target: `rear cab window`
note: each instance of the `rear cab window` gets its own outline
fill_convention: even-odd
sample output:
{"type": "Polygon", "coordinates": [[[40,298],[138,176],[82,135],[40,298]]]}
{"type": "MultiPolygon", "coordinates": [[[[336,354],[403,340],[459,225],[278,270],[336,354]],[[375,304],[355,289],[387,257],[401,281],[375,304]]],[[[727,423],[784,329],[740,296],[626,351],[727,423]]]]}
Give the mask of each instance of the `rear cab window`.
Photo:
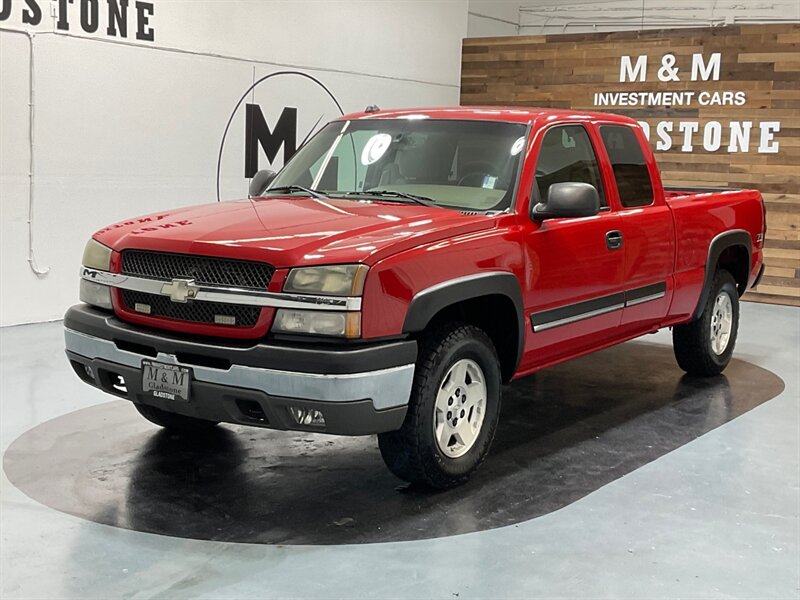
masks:
{"type": "Polygon", "coordinates": [[[651,177],[640,142],[633,129],[627,126],[613,125],[600,125],[600,134],[612,167],[621,205],[625,208],[640,207],[652,205],[654,201],[654,195],[651,177]]]}

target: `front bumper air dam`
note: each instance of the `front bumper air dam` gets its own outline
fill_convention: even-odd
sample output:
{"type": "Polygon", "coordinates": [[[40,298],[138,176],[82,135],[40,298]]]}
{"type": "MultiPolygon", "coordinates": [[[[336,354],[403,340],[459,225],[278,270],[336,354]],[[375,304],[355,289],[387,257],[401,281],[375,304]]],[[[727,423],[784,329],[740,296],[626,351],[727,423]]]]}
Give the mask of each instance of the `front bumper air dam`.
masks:
{"type": "Polygon", "coordinates": [[[411,389],[417,350],[415,341],[407,340],[355,348],[321,349],[269,344],[243,345],[226,345],[208,341],[192,341],[168,334],[131,326],[107,312],[78,304],[65,314],[65,338],[67,355],[76,373],[85,382],[117,396],[179,414],[215,421],[280,429],[311,431],[347,435],[365,435],[398,429],[404,420],[411,389]],[[150,360],[187,367],[192,371],[190,401],[161,399],[141,391],[141,360],[150,360]],[[323,413],[325,426],[300,425],[293,417],[291,409],[314,409],[323,413]],[[118,384],[121,375],[125,386],[118,384]]]}

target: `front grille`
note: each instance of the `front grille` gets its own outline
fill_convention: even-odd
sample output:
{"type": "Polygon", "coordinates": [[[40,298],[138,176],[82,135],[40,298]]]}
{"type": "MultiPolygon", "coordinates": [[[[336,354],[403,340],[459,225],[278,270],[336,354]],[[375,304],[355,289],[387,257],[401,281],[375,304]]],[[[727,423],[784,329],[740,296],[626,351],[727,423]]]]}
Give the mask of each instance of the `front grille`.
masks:
{"type": "Polygon", "coordinates": [[[185,303],[172,302],[169,297],[130,290],[121,290],[122,301],[128,311],[150,316],[167,318],[194,322],[221,325],[215,321],[215,316],[234,317],[235,321],[232,327],[253,328],[256,324],[260,314],[260,307],[212,302],[192,301],[185,303]],[[136,309],[136,304],[150,306],[149,312],[136,309]]]}
{"type": "Polygon", "coordinates": [[[138,250],[125,250],[121,253],[122,259],[121,274],[168,281],[175,278],[194,279],[198,285],[228,286],[252,289],[266,290],[268,286],[275,269],[268,263],[211,257],[138,250]]]}

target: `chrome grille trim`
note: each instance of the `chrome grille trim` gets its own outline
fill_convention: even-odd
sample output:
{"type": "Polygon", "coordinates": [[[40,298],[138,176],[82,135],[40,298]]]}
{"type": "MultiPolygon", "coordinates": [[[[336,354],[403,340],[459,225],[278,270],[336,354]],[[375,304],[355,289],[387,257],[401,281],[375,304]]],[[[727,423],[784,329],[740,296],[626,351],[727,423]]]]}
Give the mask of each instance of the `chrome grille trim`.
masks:
{"type": "MultiPolygon", "coordinates": [[[[308,309],[332,311],[360,311],[362,302],[361,297],[344,297],[305,295],[269,292],[233,287],[198,285],[193,300],[264,307],[299,309],[308,309]]],[[[150,279],[108,272],[82,266],[80,272],[80,277],[92,282],[112,287],[165,296],[170,296],[161,291],[167,282],[163,280],[150,279]]]]}

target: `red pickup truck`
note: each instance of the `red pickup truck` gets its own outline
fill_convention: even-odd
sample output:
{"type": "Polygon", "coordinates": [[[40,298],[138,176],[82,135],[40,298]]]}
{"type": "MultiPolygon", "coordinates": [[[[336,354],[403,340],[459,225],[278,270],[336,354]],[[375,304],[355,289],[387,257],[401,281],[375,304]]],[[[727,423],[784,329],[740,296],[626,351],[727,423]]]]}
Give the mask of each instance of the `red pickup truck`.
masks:
{"type": "Polygon", "coordinates": [[[80,303],[65,314],[66,350],[75,372],[84,382],[131,401],[143,416],[158,425],[183,432],[203,432],[221,422],[346,435],[376,434],[386,466],[402,479],[444,489],[464,482],[485,457],[497,428],[502,384],[548,366],[670,326],[678,365],[694,376],[716,376],[729,363],[736,339],[740,296],[761,277],[766,215],[759,191],[726,189],[665,189],[648,143],[635,120],[620,116],[569,111],[486,107],[371,111],[348,115],[329,123],[292,156],[280,172],[261,171],[253,178],[248,199],[177,209],[125,221],[96,232],[86,246],[81,271],[80,303]]]}

